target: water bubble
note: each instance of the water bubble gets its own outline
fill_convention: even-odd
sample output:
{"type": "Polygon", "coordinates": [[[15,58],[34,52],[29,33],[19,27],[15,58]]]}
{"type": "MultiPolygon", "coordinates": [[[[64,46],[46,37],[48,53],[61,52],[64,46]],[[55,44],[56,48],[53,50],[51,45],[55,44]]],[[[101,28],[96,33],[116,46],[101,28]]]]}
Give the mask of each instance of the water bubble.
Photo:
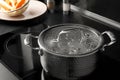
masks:
{"type": "Polygon", "coordinates": [[[57,53],[64,54],[81,54],[86,53],[93,50],[94,49],[98,46],[98,41],[99,41],[97,36],[93,33],[87,30],[86,30],[79,28],[69,28],[71,29],[62,30],[60,31],[55,39],[50,40],[50,44],[48,45],[51,45],[51,50],[57,53]]]}

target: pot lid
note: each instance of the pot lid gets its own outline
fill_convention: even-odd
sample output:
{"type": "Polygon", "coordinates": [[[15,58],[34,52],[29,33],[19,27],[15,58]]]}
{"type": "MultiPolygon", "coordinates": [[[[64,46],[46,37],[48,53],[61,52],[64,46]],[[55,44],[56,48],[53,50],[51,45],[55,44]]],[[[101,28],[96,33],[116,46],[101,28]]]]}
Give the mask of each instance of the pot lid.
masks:
{"type": "MultiPolygon", "coordinates": [[[[94,29],[84,25],[83,25],[68,24],[64,25],[58,25],[50,28],[44,31],[41,35],[43,39],[42,40],[43,43],[42,48],[44,45],[44,48],[54,53],[59,53],[64,55],[68,54],[66,55],[70,54],[72,55],[75,54],[83,54],[96,50],[99,46],[100,48],[101,42],[102,44],[102,39],[99,32],[94,29]]],[[[41,44],[41,41],[40,42],[41,44]]]]}

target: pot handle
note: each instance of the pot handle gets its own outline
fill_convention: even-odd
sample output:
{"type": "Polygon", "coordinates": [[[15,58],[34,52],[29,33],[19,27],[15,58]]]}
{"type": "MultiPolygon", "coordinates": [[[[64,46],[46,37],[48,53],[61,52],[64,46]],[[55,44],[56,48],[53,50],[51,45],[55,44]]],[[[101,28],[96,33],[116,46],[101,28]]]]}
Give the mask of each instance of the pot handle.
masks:
{"type": "Polygon", "coordinates": [[[32,47],[32,38],[38,39],[38,36],[35,36],[31,34],[27,34],[24,40],[24,44],[29,47],[33,49],[34,50],[38,50],[38,54],[42,56],[44,54],[40,51],[42,50],[38,47],[32,47]]]}
{"type": "Polygon", "coordinates": [[[35,36],[31,34],[27,34],[24,40],[24,44],[29,47],[33,49],[34,50],[38,50],[38,54],[41,55],[43,55],[43,53],[41,53],[41,49],[38,47],[32,47],[32,38],[38,39],[38,36],[35,36]]]}
{"type": "Polygon", "coordinates": [[[102,34],[102,36],[106,34],[109,38],[110,40],[110,42],[103,45],[102,50],[104,51],[106,46],[109,46],[115,43],[116,41],[115,35],[111,32],[109,31],[104,31],[102,34]]]}
{"type": "Polygon", "coordinates": [[[35,36],[31,34],[27,34],[24,40],[24,44],[29,47],[30,47],[34,50],[40,50],[40,48],[38,47],[32,47],[32,38],[38,39],[38,36],[35,36]]]}

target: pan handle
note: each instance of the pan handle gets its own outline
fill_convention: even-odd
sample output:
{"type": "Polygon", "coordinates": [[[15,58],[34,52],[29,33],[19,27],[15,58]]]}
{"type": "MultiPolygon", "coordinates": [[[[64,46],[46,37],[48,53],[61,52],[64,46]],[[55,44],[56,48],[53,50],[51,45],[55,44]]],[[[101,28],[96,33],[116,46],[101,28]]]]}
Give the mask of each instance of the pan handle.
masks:
{"type": "Polygon", "coordinates": [[[39,50],[41,48],[37,47],[33,47],[32,44],[32,38],[38,39],[38,36],[35,36],[31,34],[26,34],[26,36],[24,40],[24,44],[29,47],[30,47],[35,50],[39,50]]]}
{"type": "MultiPolygon", "coordinates": [[[[40,47],[33,47],[32,44],[32,40],[33,38],[38,40],[38,38],[39,36],[32,35],[31,33],[35,33],[30,31],[32,31],[32,27],[31,29],[30,27],[31,30],[27,32],[30,32],[27,34],[26,35],[24,40],[24,44],[29,47],[33,49],[34,50],[38,50],[38,54],[41,55],[42,55],[40,47]]],[[[41,31],[50,27],[49,25],[43,23],[43,25],[42,23],[43,27],[41,27],[41,31]]],[[[35,27],[35,29],[33,28],[35,31],[36,29],[35,27]]]]}
{"type": "Polygon", "coordinates": [[[38,54],[42,56],[43,54],[41,49],[39,48],[41,47],[33,47],[32,44],[32,38],[34,38],[38,40],[38,36],[35,36],[31,34],[27,34],[24,40],[24,44],[29,47],[33,49],[34,50],[38,50],[38,54]]]}
{"type": "MultiPolygon", "coordinates": [[[[33,35],[31,34],[35,32],[33,31],[32,33],[32,30],[36,30],[35,31],[39,29],[37,28],[28,28],[28,32],[25,37],[24,42],[25,45],[30,47],[35,50],[39,50],[41,48],[35,47],[33,47],[32,44],[32,38],[38,39],[38,36],[33,35]]],[[[41,27],[41,30],[39,31],[41,31],[50,27],[49,25],[42,23],[43,27],[41,27]]]]}
{"type": "Polygon", "coordinates": [[[102,34],[102,36],[106,34],[109,38],[110,40],[110,42],[103,45],[102,49],[104,52],[105,48],[105,47],[109,46],[115,43],[116,41],[115,35],[111,32],[109,31],[104,31],[102,34]]]}

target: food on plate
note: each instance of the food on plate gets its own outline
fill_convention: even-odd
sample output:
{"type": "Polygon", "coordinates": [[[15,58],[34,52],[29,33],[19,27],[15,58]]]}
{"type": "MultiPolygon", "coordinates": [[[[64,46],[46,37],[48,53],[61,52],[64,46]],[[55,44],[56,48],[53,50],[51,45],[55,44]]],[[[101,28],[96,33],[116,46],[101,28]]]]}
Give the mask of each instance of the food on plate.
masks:
{"type": "Polygon", "coordinates": [[[25,2],[25,0],[21,0],[16,4],[16,8],[20,8],[25,2]]]}
{"type": "Polygon", "coordinates": [[[15,16],[22,13],[26,10],[28,2],[30,1],[28,0],[0,0],[0,12],[4,12],[5,13],[10,14],[10,16],[15,16]],[[24,9],[22,9],[23,7],[24,9]],[[24,7],[25,7],[26,8],[24,8],[24,7]]]}
{"type": "Polygon", "coordinates": [[[13,9],[12,6],[11,6],[7,3],[4,1],[0,1],[0,9],[4,9],[4,10],[8,11],[13,9]]]}

